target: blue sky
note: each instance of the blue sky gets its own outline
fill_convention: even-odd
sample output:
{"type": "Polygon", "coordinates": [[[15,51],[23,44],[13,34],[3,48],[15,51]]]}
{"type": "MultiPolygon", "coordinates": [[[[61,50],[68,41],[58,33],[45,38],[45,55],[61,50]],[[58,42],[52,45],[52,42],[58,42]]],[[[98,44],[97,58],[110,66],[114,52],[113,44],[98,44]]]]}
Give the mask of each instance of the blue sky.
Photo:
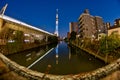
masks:
{"type": "Polygon", "coordinates": [[[58,7],[59,11],[59,33],[61,37],[66,36],[66,35],[69,30],[69,22],[73,22],[77,21],[80,14],[82,14],[85,9],[89,9],[90,14],[94,16],[101,16],[103,18],[104,22],[111,22],[112,25],[114,21],[114,20],[118,18],[120,18],[120,0],[0,0],[0,10],[7,2],[8,4],[8,5],[7,9],[5,13],[5,15],[9,16],[27,23],[36,27],[40,28],[49,32],[54,33],[55,29],[55,24],[56,10],[58,7]]]}

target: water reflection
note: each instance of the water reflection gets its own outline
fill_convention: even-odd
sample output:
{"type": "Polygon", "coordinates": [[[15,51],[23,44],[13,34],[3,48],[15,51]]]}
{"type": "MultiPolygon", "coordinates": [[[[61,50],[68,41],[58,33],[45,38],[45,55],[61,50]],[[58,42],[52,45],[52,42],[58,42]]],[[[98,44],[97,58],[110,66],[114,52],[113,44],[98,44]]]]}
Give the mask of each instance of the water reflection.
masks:
{"type": "Polygon", "coordinates": [[[55,51],[56,51],[56,64],[58,64],[58,56],[59,58],[58,51],[58,44],[55,51]]]}
{"type": "MultiPolygon", "coordinates": [[[[63,43],[59,43],[52,51],[43,58],[30,68],[30,69],[45,73],[46,71],[46,67],[47,69],[48,65],[52,65],[51,66],[49,73],[52,74],[57,74],[61,75],[68,74],[75,74],[85,72],[91,71],[101,67],[105,65],[106,64],[102,61],[87,53],[83,51],[78,48],[71,46],[67,45],[66,43],[62,42],[63,43]]],[[[38,59],[44,51],[46,52],[47,47],[45,47],[42,49],[40,48],[37,52],[31,51],[30,50],[28,54],[27,52],[22,55],[23,54],[15,56],[14,55],[10,57],[15,58],[14,61],[19,60],[22,64],[22,62],[24,63],[26,62],[28,64],[29,62],[29,65],[38,59]],[[24,62],[23,59],[25,56],[27,60],[27,61],[24,62]],[[33,59],[32,55],[33,56],[37,56],[36,59],[33,59]],[[20,56],[19,57],[21,56],[21,59],[16,57],[20,56]],[[33,52],[35,53],[32,53],[33,52]]]]}
{"type": "Polygon", "coordinates": [[[26,67],[33,63],[33,62],[43,55],[53,47],[57,46],[55,45],[45,45],[47,46],[43,46],[29,50],[27,50],[23,52],[18,53],[9,55],[7,55],[7,57],[14,61],[23,66],[27,66],[26,67]]]}

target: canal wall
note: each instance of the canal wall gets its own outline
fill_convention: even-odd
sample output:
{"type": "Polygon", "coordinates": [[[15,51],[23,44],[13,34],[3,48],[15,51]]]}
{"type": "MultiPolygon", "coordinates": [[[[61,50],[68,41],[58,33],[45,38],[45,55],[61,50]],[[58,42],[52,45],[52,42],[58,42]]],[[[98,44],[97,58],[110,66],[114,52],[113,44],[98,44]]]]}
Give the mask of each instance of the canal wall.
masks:
{"type": "Polygon", "coordinates": [[[53,43],[47,42],[45,43],[38,44],[36,43],[31,43],[23,44],[22,48],[21,49],[17,49],[17,47],[15,46],[9,46],[9,47],[5,45],[4,46],[0,46],[0,52],[4,54],[5,55],[13,54],[16,53],[21,52],[27,50],[33,49],[34,48],[43,46],[48,45],[53,43]]]}
{"type": "Polygon", "coordinates": [[[42,73],[35,71],[33,71],[22,66],[21,66],[13,61],[12,61],[6,57],[2,54],[0,52],[0,58],[6,65],[9,69],[26,78],[29,80],[75,80],[73,79],[78,80],[98,80],[105,77],[113,72],[114,72],[120,69],[120,59],[119,59],[112,63],[106,66],[95,70],[90,72],[82,73],[74,75],[70,74],[72,75],[54,75],[42,73]]]}
{"type": "Polygon", "coordinates": [[[70,44],[74,46],[75,46],[84,51],[90,54],[103,61],[106,63],[111,63],[115,60],[112,58],[111,59],[108,55],[109,58],[106,59],[106,57],[102,57],[96,53],[92,51],[89,49],[83,48],[78,45],[77,45],[73,43],[70,44]]]}

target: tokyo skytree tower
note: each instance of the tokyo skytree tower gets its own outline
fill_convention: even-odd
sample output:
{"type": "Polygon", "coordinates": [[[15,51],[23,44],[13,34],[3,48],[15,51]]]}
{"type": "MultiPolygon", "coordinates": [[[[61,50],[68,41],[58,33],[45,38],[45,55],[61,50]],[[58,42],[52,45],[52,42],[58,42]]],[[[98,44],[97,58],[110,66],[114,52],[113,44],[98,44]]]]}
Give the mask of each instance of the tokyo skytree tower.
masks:
{"type": "Polygon", "coordinates": [[[54,34],[58,37],[59,36],[58,31],[58,9],[56,9],[56,26],[55,33],[54,34]]]}

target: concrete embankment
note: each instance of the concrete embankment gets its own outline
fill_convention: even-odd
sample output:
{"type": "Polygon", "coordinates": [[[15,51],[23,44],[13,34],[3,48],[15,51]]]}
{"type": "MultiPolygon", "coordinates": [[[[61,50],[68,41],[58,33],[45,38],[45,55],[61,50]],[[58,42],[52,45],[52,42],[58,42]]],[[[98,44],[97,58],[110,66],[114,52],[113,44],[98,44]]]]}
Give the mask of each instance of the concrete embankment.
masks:
{"type": "MultiPolygon", "coordinates": [[[[90,72],[82,73],[75,75],[56,75],[46,74],[30,70],[22,66],[21,66],[14,62],[9,59],[2,54],[0,52],[0,58],[3,63],[4,61],[4,63],[9,69],[11,71],[15,72],[16,75],[17,73],[17,77],[19,74],[20,78],[22,75],[22,78],[26,78],[22,80],[43,80],[41,79],[46,80],[46,79],[49,80],[75,80],[73,79],[78,80],[97,80],[101,79],[114,72],[115,71],[119,70],[120,68],[120,59],[119,59],[112,63],[102,68],[100,68],[90,72]]],[[[13,80],[18,80],[17,78],[13,80]]]]}
{"type": "Polygon", "coordinates": [[[11,45],[13,44],[9,45],[0,46],[0,52],[4,54],[5,55],[13,54],[16,53],[20,52],[31,49],[42,46],[44,46],[52,43],[44,43],[40,44],[32,43],[27,43],[29,44],[24,44],[21,46],[11,45]]]}
{"type": "MultiPolygon", "coordinates": [[[[106,57],[103,57],[99,55],[96,53],[95,53],[89,49],[86,49],[79,46],[75,44],[70,43],[72,44],[71,45],[75,46],[86,52],[90,54],[103,61],[106,63],[111,63],[115,60],[114,59],[108,58],[106,60],[106,57]]],[[[109,57],[109,56],[108,55],[108,57],[109,57]]]]}
{"type": "Polygon", "coordinates": [[[13,71],[9,69],[7,65],[3,63],[3,62],[0,58],[0,80],[28,80],[26,78],[19,75],[13,71]]]}

